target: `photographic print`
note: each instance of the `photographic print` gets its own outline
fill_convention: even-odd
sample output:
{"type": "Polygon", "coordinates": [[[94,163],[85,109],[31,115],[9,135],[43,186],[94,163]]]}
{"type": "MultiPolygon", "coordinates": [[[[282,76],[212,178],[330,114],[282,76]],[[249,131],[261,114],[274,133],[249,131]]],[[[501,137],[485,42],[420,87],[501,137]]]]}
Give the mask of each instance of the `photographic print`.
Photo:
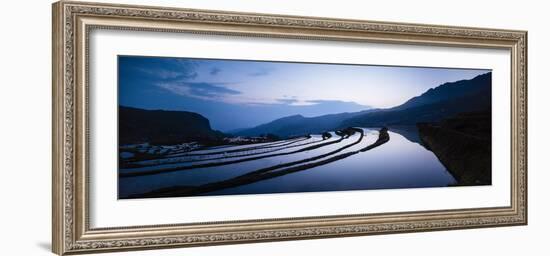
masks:
{"type": "Polygon", "coordinates": [[[270,61],[131,56],[118,56],[118,199],[308,192],[491,185],[491,70],[455,68],[389,66],[323,63],[281,62],[270,61]]]}

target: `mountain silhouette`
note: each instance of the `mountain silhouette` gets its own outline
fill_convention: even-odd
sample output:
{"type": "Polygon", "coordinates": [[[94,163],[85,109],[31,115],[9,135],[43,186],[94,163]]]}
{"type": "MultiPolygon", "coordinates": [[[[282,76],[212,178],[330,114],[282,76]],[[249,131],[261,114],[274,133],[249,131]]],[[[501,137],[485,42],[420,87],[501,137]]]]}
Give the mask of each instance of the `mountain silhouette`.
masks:
{"type": "MultiPolygon", "coordinates": [[[[415,97],[396,107],[385,109],[369,109],[357,112],[330,114],[312,117],[305,117],[301,115],[293,115],[277,119],[272,121],[252,128],[235,130],[231,135],[240,136],[257,136],[270,134],[285,138],[357,126],[364,127],[374,127],[404,125],[414,125],[421,123],[437,122],[460,113],[479,111],[488,111],[491,107],[491,72],[470,79],[445,83],[429,90],[415,97]]],[[[210,141],[218,141],[227,135],[211,128],[209,120],[198,113],[182,111],[148,110],[129,107],[119,106],[119,144],[128,144],[148,142],[152,144],[174,144],[193,141],[200,141],[206,144],[210,141]]]]}
{"type": "Polygon", "coordinates": [[[363,114],[355,116],[344,121],[340,126],[380,126],[403,125],[414,125],[420,122],[436,122],[463,112],[470,112],[490,109],[491,105],[491,74],[490,72],[468,80],[462,80],[443,84],[435,88],[430,89],[419,96],[412,98],[406,102],[398,106],[391,108],[363,114]]]}
{"type": "Polygon", "coordinates": [[[281,118],[268,123],[257,126],[253,128],[241,130],[235,133],[235,135],[244,136],[256,136],[264,134],[273,134],[282,137],[290,137],[315,133],[319,133],[332,130],[345,120],[361,114],[375,110],[365,110],[365,111],[350,113],[344,113],[324,115],[315,117],[305,117],[301,115],[294,115],[281,118]]]}
{"type": "Polygon", "coordinates": [[[208,119],[197,113],[182,111],[148,110],[122,106],[119,106],[119,145],[141,143],[162,144],[167,145],[195,141],[200,141],[205,142],[218,140],[224,136],[222,133],[211,129],[210,124],[208,119]]]}
{"type": "Polygon", "coordinates": [[[436,122],[459,113],[491,109],[491,72],[470,79],[445,83],[429,90],[418,96],[412,98],[398,106],[386,109],[371,109],[358,112],[334,114],[312,117],[305,117],[301,115],[294,115],[281,118],[252,128],[239,130],[232,134],[244,136],[257,136],[263,134],[272,134],[283,137],[288,137],[320,132],[354,126],[373,127],[399,125],[415,125],[420,122],[436,122]]]}

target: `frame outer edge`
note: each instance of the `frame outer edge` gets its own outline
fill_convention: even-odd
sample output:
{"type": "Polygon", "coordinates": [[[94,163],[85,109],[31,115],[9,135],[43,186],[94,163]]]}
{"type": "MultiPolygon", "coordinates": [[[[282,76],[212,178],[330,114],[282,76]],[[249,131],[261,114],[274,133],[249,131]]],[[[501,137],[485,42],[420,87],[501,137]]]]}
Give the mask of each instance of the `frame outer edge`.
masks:
{"type": "MultiPolygon", "coordinates": [[[[324,18],[229,12],[168,8],[149,6],[114,5],[86,2],[71,2],[62,0],[52,5],[52,93],[53,97],[52,106],[53,117],[52,122],[52,184],[52,251],[58,255],[98,252],[135,250],[242,243],[262,242],[394,233],[444,230],[519,225],[527,224],[527,52],[527,31],[500,30],[415,24],[395,24],[391,23],[329,19],[324,23],[324,18]],[[448,39],[472,38],[476,40],[500,40],[509,43],[515,42],[517,62],[513,67],[517,74],[518,104],[515,108],[519,115],[517,123],[520,146],[524,153],[519,155],[517,164],[519,177],[515,184],[519,189],[516,199],[520,201],[519,207],[507,216],[465,216],[448,220],[421,220],[363,225],[358,224],[332,227],[288,228],[277,230],[227,232],[204,234],[130,238],[125,236],[110,238],[91,237],[84,239],[76,228],[78,220],[79,194],[75,186],[80,186],[75,147],[78,139],[77,127],[79,118],[78,102],[78,86],[77,79],[78,44],[73,39],[79,28],[73,18],[87,14],[127,18],[132,17],[154,19],[162,18],[191,20],[200,23],[212,22],[222,24],[232,24],[265,26],[269,27],[278,25],[301,29],[342,30],[353,32],[370,31],[377,31],[383,34],[393,33],[415,35],[419,34],[437,38],[444,37],[448,39]]],[[[417,39],[409,38],[411,42],[417,39]]]]}
{"type": "Polygon", "coordinates": [[[63,60],[63,24],[62,20],[63,14],[63,2],[57,2],[52,4],[52,99],[52,184],[52,243],[51,248],[52,252],[59,255],[63,255],[65,251],[64,244],[64,237],[63,232],[64,228],[63,185],[63,128],[64,123],[63,114],[63,60]]]}
{"type": "Polygon", "coordinates": [[[522,106],[524,113],[524,127],[523,148],[524,146],[523,164],[524,172],[523,183],[524,191],[523,195],[524,209],[523,208],[524,214],[523,225],[528,225],[529,220],[528,211],[528,175],[528,125],[529,127],[528,120],[528,83],[529,85],[528,76],[528,31],[523,31],[524,46],[522,50],[523,58],[523,64],[521,72],[523,73],[523,77],[521,81],[524,83],[522,87],[524,95],[524,105],[522,106]]]}

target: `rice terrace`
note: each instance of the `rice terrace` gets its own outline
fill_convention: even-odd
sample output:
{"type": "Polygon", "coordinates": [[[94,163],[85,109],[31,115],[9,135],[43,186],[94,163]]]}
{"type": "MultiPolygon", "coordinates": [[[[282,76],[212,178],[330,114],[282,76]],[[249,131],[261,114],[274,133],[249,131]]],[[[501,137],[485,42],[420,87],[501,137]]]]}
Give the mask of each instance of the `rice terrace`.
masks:
{"type": "Polygon", "coordinates": [[[129,56],[119,56],[118,159],[118,199],[309,192],[491,185],[491,70],[312,63],[129,56]]]}

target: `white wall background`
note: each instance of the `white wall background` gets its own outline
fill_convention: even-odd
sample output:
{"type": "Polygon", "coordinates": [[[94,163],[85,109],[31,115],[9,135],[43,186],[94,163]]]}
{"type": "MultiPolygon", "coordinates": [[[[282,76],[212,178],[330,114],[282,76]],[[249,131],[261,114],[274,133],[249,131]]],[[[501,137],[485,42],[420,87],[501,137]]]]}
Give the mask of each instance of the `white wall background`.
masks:
{"type": "MultiPolygon", "coordinates": [[[[529,226],[360,237],[251,244],[122,253],[116,253],[111,255],[299,255],[400,255],[469,255],[510,255],[547,255],[548,229],[550,225],[550,187],[547,182],[550,178],[550,169],[545,161],[550,127],[547,113],[550,108],[550,80],[547,71],[550,54],[550,34],[546,26],[550,21],[544,1],[477,1],[473,0],[449,1],[424,0],[406,1],[358,1],[346,0],[331,1],[299,0],[227,1],[204,0],[200,1],[170,0],[157,1],[137,0],[118,0],[117,2],[239,11],[334,17],[391,21],[516,29],[529,30],[529,82],[529,226]]],[[[51,22],[50,1],[38,0],[28,1],[7,1],[2,5],[0,52],[0,158],[2,162],[0,184],[1,205],[0,220],[1,255],[51,255],[50,251],[51,131],[51,64],[51,22]]],[[[114,2],[111,0],[98,0],[102,2],[114,2]]]]}

